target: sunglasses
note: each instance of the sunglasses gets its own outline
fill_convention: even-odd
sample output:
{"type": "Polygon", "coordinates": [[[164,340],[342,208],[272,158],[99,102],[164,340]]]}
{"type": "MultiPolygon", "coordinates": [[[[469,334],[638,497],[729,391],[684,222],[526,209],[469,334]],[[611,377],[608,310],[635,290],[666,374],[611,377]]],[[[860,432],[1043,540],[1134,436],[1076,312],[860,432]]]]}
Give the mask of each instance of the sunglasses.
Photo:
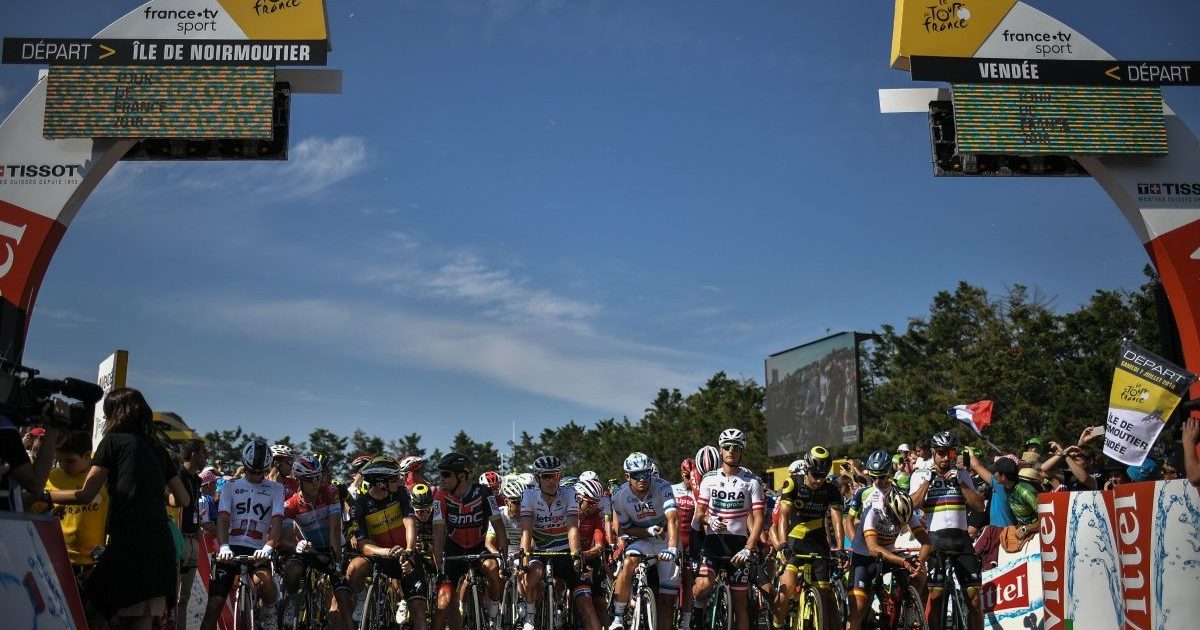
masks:
{"type": "Polygon", "coordinates": [[[540,480],[541,479],[546,480],[555,479],[559,477],[560,473],[556,472],[551,472],[549,473],[543,473],[538,476],[540,480]]]}
{"type": "Polygon", "coordinates": [[[635,481],[643,481],[650,478],[653,472],[648,470],[628,474],[629,478],[635,481]]]}
{"type": "Polygon", "coordinates": [[[721,449],[727,451],[731,451],[738,452],[743,451],[745,447],[743,445],[736,443],[727,443],[721,445],[721,449]]]}

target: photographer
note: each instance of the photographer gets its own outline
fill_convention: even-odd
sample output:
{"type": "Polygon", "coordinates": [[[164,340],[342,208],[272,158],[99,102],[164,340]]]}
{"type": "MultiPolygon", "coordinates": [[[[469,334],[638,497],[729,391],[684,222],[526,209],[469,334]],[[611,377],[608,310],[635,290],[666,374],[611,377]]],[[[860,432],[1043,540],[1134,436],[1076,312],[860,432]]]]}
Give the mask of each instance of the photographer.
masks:
{"type": "MultiPolygon", "coordinates": [[[[107,394],[103,406],[109,429],[96,450],[82,489],[51,492],[49,498],[54,504],[89,504],[106,483],[111,498],[109,521],[109,545],[83,587],[86,598],[107,620],[113,616],[122,617],[121,627],[127,630],[150,630],[154,618],[162,615],[175,598],[178,574],[175,544],[168,526],[165,495],[168,487],[175,507],[185,507],[189,500],[187,491],[168,455],[152,431],[152,410],[139,391],[121,387],[107,394]]],[[[105,627],[102,622],[91,627],[105,627]]]]}
{"type": "MultiPolygon", "coordinates": [[[[53,462],[54,448],[41,449],[35,459],[31,462],[22,439],[21,429],[6,416],[0,415],[0,511],[22,511],[25,503],[20,495],[22,489],[32,498],[37,499],[43,494],[44,486],[53,462]]],[[[58,439],[58,431],[53,422],[46,425],[41,441],[48,444],[56,444],[58,439]]],[[[53,416],[52,412],[48,410],[45,416],[53,416]]]]}

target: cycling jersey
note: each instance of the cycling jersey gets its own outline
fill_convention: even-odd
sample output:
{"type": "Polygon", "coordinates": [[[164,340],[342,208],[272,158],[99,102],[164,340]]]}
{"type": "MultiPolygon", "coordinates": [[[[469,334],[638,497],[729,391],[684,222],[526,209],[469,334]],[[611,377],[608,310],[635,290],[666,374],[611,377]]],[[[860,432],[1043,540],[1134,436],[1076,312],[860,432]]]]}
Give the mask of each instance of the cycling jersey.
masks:
{"type": "Polygon", "coordinates": [[[567,519],[578,516],[578,508],[574,488],[561,486],[548,503],[540,488],[526,488],[522,498],[519,517],[533,519],[533,539],[535,551],[559,551],[568,549],[568,534],[567,519]]]}
{"type": "Polygon", "coordinates": [[[376,499],[368,492],[360,493],[351,504],[350,518],[354,536],[361,541],[365,539],[380,547],[407,546],[404,518],[413,516],[409,495],[406,490],[401,489],[393,493],[387,493],[383,499],[376,499]]]}
{"type": "Polygon", "coordinates": [[[867,537],[874,537],[880,546],[890,551],[894,551],[894,543],[907,525],[913,533],[924,528],[919,514],[914,511],[906,524],[897,522],[887,509],[883,500],[885,493],[877,492],[872,494],[863,508],[863,518],[859,521],[851,549],[853,553],[864,556],[871,556],[867,543],[867,537]]]}
{"type": "MultiPolygon", "coordinates": [[[[708,508],[709,515],[724,520],[727,530],[722,533],[744,537],[749,535],[747,519],[752,510],[762,510],[766,503],[762,483],[756,476],[744,468],[731,475],[726,475],[723,468],[708,472],[702,479],[697,498],[698,505],[708,508]]],[[[703,524],[707,533],[716,533],[707,522],[703,524]]]]}
{"type": "Polygon", "coordinates": [[[284,515],[284,489],[281,483],[265,479],[257,483],[253,483],[242,477],[226,483],[221,493],[218,512],[230,515],[228,544],[260,550],[266,542],[272,518],[284,515]]]}
{"type": "Polygon", "coordinates": [[[579,516],[578,525],[578,534],[581,550],[587,550],[597,544],[603,544],[605,541],[601,514],[597,511],[595,511],[586,516],[579,516]]]}
{"type": "Polygon", "coordinates": [[[637,497],[629,481],[621,486],[614,494],[612,498],[613,511],[623,532],[632,527],[647,527],[666,524],[666,514],[676,510],[674,494],[668,481],[655,476],[650,482],[644,497],[637,497]]]}
{"type": "Polygon", "coordinates": [[[330,485],[319,487],[314,503],[305,500],[302,492],[298,492],[285,501],[285,518],[293,519],[298,527],[303,538],[319,550],[329,550],[335,545],[341,545],[343,541],[331,541],[330,536],[330,519],[340,519],[342,510],[337,489],[330,485]]]}
{"type": "MultiPolygon", "coordinates": [[[[509,552],[514,550],[519,546],[521,534],[522,533],[519,512],[515,517],[510,517],[507,509],[501,509],[500,514],[506,534],[508,545],[507,549],[501,549],[500,552],[509,552]]],[[[488,537],[495,537],[495,528],[494,523],[489,522],[488,529],[488,537]]]]}
{"type": "Polygon", "coordinates": [[[695,509],[695,498],[683,483],[672,485],[677,513],[679,543],[680,547],[685,549],[689,548],[690,540],[691,523],[695,509]]]}
{"type": "Polygon", "coordinates": [[[490,520],[500,512],[494,496],[488,487],[474,483],[469,486],[461,497],[439,490],[434,493],[433,514],[433,523],[446,525],[446,541],[464,550],[474,549],[483,545],[490,520]]]}
{"type": "Polygon", "coordinates": [[[913,507],[925,509],[928,530],[933,532],[945,529],[967,530],[967,511],[966,500],[961,488],[962,484],[974,486],[970,476],[965,469],[956,469],[957,474],[953,480],[948,480],[940,473],[935,474],[933,470],[919,470],[913,473],[911,489],[914,493],[926,481],[930,481],[924,503],[913,507]]]}
{"type": "Polygon", "coordinates": [[[815,489],[810,487],[802,480],[789,476],[784,482],[778,503],[790,505],[789,525],[788,537],[798,539],[815,538],[819,536],[823,540],[825,532],[825,514],[831,507],[840,512],[842,501],[840,494],[831,484],[825,483],[815,489]]]}

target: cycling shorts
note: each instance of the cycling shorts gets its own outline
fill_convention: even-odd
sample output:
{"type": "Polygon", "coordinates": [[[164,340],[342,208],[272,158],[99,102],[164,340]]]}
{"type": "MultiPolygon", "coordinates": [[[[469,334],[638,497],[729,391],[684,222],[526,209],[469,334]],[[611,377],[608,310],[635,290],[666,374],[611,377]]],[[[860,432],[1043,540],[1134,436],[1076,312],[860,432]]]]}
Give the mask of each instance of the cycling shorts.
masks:
{"type": "MultiPolygon", "coordinates": [[[[678,594],[680,575],[677,563],[663,563],[659,562],[648,570],[657,574],[657,580],[650,583],[658,583],[659,594],[670,595],[678,594]]],[[[635,541],[626,548],[625,556],[637,556],[643,558],[656,558],[660,552],[667,549],[667,542],[656,538],[642,538],[635,541]]]]}
{"type": "Polygon", "coordinates": [[[287,565],[298,564],[306,570],[311,566],[321,573],[327,575],[334,590],[350,590],[349,582],[344,571],[338,569],[334,564],[332,555],[329,550],[322,550],[314,553],[294,554],[287,560],[287,565]]]}
{"type": "Polygon", "coordinates": [[[830,573],[829,548],[822,533],[818,542],[815,537],[802,539],[794,538],[788,538],[788,547],[789,553],[785,570],[799,574],[803,565],[811,564],[812,580],[817,586],[824,587],[828,585],[830,573]],[[817,554],[821,558],[814,559],[798,557],[802,554],[817,554]]]}
{"type": "Polygon", "coordinates": [[[743,591],[748,588],[749,576],[748,566],[744,563],[741,567],[732,565],[729,558],[745,547],[748,537],[739,535],[708,533],[704,539],[703,551],[704,559],[697,574],[701,577],[712,578],[723,568],[727,571],[729,589],[736,591],[743,591]]]}
{"type": "Polygon", "coordinates": [[[548,563],[552,568],[554,577],[563,581],[574,597],[591,596],[590,585],[583,582],[575,568],[573,558],[563,555],[563,556],[535,557],[529,558],[528,565],[531,569],[535,566],[542,566],[548,563]]]}
{"type": "Polygon", "coordinates": [[[938,558],[937,551],[947,551],[962,554],[944,559],[944,563],[952,563],[959,585],[964,589],[981,586],[981,561],[974,549],[971,539],[965,530],[953,529],[945,529],[930,533],[934,553],[929,560],[929,574],[928,587],[939,588],[945,585],[946,572],[942,558],[938,558]]]}
{"type": "MultiPolygon", "coordinates": [[[[448,562],[444,561],[444,571],[446,582],[456,585],[469,573],[470,563],[463,561],[456,561],[452,560],[448,562]]],[[[447,540],[444,552],[444,557],[464,555],[476,555],[490,552],[485,545],[481,545],[468,549],[464,549],[447,540]]]]}
{"type": "MultiPolygon", "coordinates": [[[[238,564],[213,561],[212,570],[208,591],[209,597],[227,597],[232,587],[234,580],[240,573],[241,569],[238,564]]],[[[235,556],[241,556],[252,555],[257,549],[238,545],[231,545],[230,548],[235,556]]],[[[260,563],[255,563],[252,567],[252,572],[261,569],[270,568],[270,560],[265,560],[260,563]]]]}
{"type": "Polygon", "coordinates": [[[896,566],[886,561],[880,563],[876,558],[855,553],[852,553],[850,562],[852,579],[850,592],[855,595],[866,597],[879,574],[881,563],[883,568],[883,575],[887,575],[896,566]]]}
{"type": "Polygon", "coordinates": [[[404,564],[401,558],[383,557],[372,557],[368,560],[378,564],[381,573],[400,582],[404,594],[407,599],[427,599],[428,593],[428,578],[424,568],[424,564],[415,558],[407,563],[412,569],[408,571],[404,571],[404,564]]]}

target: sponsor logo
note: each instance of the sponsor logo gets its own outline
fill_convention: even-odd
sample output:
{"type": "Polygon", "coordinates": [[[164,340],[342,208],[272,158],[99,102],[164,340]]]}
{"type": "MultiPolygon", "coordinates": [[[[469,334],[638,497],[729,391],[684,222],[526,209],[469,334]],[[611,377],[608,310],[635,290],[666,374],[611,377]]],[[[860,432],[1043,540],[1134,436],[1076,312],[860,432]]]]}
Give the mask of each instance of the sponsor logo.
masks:
{"type": "Polygon", "coordinates": [[[236,514],[240,516],[248,514],[253,514],[259,520],[264,520],[270,508],[265,504],[257,503],[248,498],[244,501],[239,502],[234,505],[236,514]]]}
{"type": "Polygon", "coordinates": [[[1054,32],[1016,32],[1006,29],[1000,34],[1004,42],[1033,43],[1034,52],[1044,57],[1051,55],[1067,55],[1072,54],[1072,44],[1070,43],[1073,33],[1060,31],[1054,32]]]}
{"type": "Polygon", "coordinates": [[[1028,584],[1029,580],[1027,564],[1020,563],[1007,572],[996,577],[984,585],[981,595],[982,607],[985,612],[1000,612],[1016,609],[1024,609],[1029,607],[1029,599],[1028,584]]]}
{"type": "Polygon", "coordinates": [[[1136,185],[1138,202],[1188,202],[1200,197],[1200,182],[1140,182],[1136,185]]]}
{"type": "Polygon", "coordinates": [[[926,32],[941,32],[965,29],[971,16],[970,10],[964,2],[947,0],[937,0],[936,4],[926,7],[923,23],[926,32]]]}
{"type": "Polygon", "coordinates": [[[266,16],[292,8],[300,7],[303,0],[254,0],[254,11],[257,16],[266,16]]]}
{"type": "Polygon", "coordinates": [[[454,527],[464,527],[480,525],[483,521],[482,514],[475,512],[476,513],[460,514],[450,514],[448,518],[450,524],[454,527]]]}
{"type": "Polygon", "coordinates": [[[216,18],[220,15],[220,10],[207,8],[201,9],[157,9],[151,6],[146,6],[143,11],[144,19],[158,21],[175,22],[177,31],[184,34],[195,32],[217,32],[216,18]]]}
{"type": "Polygon", "coordinates": [[[1150,516],[1139,516],[1139,501],[1143,512],[1149,513],[1149,506],[1154,503],[1154,486],[1147,484],[1130,484],[1124,488],[1118,488],[1111,503],[1117,526],[1117,539],[1123,589],[1124,607],[1127,627],[1148,628],[1151,624],[1151,600],[1152,580],[1150,555],[1151,547],[1150,516]]]}
{"type": "Polygon", "coordinates": [[[235,494],[242,494],[248,492],[249,492],[249,490],[244,488],[239,488],[235,489],[235,494]]]}
{"type": "Polygon", "coordinates": [[[23,185],[34,184],[38,185],[55,184],[74,184],[79,183],[82,169],[82,165],[76,164],[0,164],[0,185],[23,185]]]}

